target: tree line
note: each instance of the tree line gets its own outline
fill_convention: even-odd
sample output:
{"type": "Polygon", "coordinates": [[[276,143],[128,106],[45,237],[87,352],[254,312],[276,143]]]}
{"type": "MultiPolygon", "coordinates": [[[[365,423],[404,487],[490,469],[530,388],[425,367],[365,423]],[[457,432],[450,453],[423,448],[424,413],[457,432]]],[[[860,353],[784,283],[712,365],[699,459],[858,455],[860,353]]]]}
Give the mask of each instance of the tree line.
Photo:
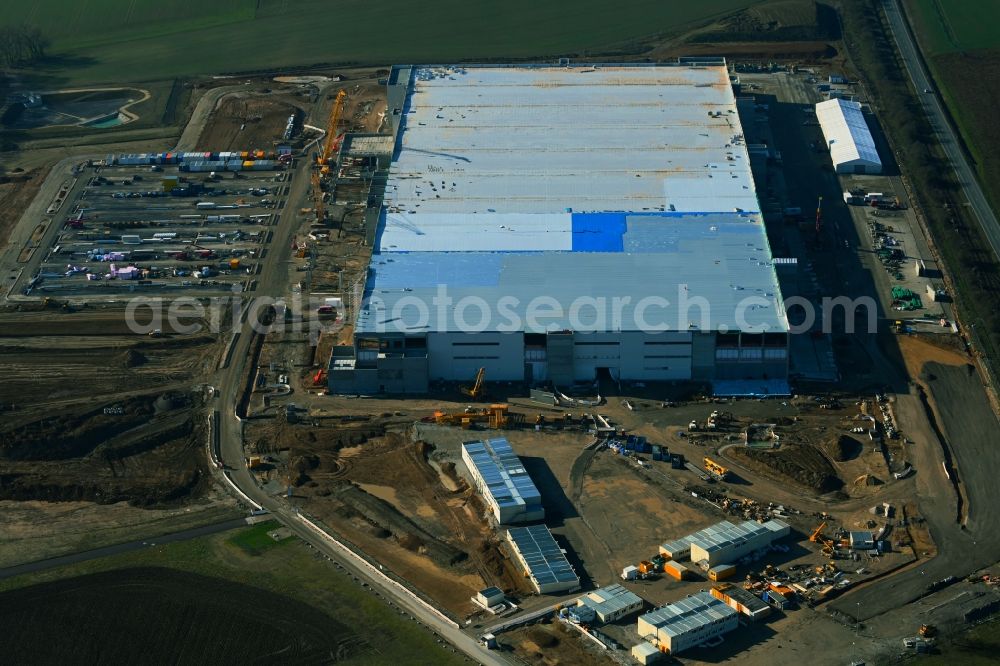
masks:
{"type": "Polygon", "coordinates": [[[8,68],[32,62],[44,57],[46,49],[50,46],[51,42],[36,25],[20,24],[22,25],[6,26],[0,27],[0,59],[8,68]]]}

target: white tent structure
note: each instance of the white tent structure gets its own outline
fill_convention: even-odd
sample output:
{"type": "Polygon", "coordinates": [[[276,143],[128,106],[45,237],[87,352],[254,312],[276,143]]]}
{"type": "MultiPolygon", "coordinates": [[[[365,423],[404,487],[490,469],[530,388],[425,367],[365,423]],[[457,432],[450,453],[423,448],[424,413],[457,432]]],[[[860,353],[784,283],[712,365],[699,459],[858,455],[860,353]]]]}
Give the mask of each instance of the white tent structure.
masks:
{"type": "Polygon", "coordinates": [[[836,98],[816,104],[815,111],[829,149],[836,173],[877,174],[882,173],[882,164],[866,121],[860,103],[836,98]]]}

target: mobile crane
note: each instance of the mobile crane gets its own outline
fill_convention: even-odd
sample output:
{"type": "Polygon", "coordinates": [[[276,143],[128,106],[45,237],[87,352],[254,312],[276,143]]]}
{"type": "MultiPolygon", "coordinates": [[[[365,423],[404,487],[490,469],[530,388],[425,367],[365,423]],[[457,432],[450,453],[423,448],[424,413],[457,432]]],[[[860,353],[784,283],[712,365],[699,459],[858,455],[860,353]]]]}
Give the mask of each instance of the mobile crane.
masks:
{"type": "Polygon", "coordinates": [[[316,168],[313,172],[311,178],[312,191],[314,202],[313,210],[315,215],[316,221],[321,223],[325,221],[325,207],[323,199],[322,179],[330,174],[329,161],[335,149],[339,148],[340,136],[337,130],[342,117],[347,96],[346,91],[342,90],[336,96],[328,121],[325,138],[321,152],[317,156],[316,168]]]}

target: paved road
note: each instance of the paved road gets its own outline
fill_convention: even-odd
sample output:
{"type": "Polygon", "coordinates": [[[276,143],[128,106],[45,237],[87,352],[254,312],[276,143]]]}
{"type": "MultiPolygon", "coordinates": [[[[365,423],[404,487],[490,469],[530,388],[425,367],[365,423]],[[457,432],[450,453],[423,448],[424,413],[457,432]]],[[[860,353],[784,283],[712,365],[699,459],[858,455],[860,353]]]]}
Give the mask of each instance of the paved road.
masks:
{"type": "Polygon", "coordinates": [[[835,600],[831,607],[853,617],[865,620],[908,604],[926,592],[927,585],[950,576],[961,578],[996,561],[1000,556],[1000,515],[994,508],[995,469],[1000,468],[1000,453],[994,445],[992,434],[1000,427],[983,391],[977,375],[960,366],[946,366],[930,363],[925,370],[936,378],[927,379],[940,421],[937,425],[948,445],[968,503],[965,529],[957,522],[955,493],[941,465],[940,442],[915,391],[897,396],[896,413],[899,422],[905,424],[906,433],[915,443],[909,446],[908,458],[918,472],[914,478],[922,512],[937,549],[936,557],[913,568],[835,600]]]}
{"type": "MultiPolygon", "coordinates": [[[[234,347],[231,364],[219,373],[215,383],[219,390],[218,398],[221,415],[219,431],[219,442],[222,458],[228,469],[230,479],[253,502],[271,512],[274,517],[305,541],[339,563],[350,573],[366,582],[383,597],[387,598],[477,662],[499,666],[509,664],[500,655],[485,650],[474,639],[430,612],[412,599],[409,595],[367,571],[329,541],[306,526],[294,509],[281,499],[269,496],[257,484],[247,467],[243,448],[242,423],[237,412],[239,399],[246,385],[244,374],[248,369],[248,361],[255,338],[248,318],[234,347]]],[[[295,230],[296,216],[300,202],[304,200],[309,179],[307,160],[300,160],[291,183],[291,189],[260,272],[255,297],[276,297],[284,295],[287,281],[286,267],[290,257],[291,237],[295,230]]]]}
{"type": "Polygon", "coordinates": [[[237,518],[161,536],[128,542],[58,557],[37,561],[0,569],[0,580],[16,576],[79,563],[90,560],[142,549],[152,546],[188,540],[241,527],[247,527],[247,518],[237,518]]]}
{"type": "Polygon", "coordinates": [[[921,92],[925,90],[937,91],[937,87],[926,70],[898,0],[882,0],[889,22],[891,31],[911,80],[919,95],[919,100],[953,168],[958,175],[961,187],[995,254],[1000,258],[1000,223],[985,197],[972,168],[964,153],[956,131],[949,122],[939,94],[921,92]]]}

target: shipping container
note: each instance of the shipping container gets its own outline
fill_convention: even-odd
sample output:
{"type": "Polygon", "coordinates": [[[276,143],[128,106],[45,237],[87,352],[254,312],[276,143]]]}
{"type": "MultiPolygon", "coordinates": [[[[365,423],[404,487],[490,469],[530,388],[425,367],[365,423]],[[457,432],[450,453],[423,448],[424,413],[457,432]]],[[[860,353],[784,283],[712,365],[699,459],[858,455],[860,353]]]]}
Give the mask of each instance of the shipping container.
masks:
{"type": "Polygon", "coordinates": [[[735,566],[731,564],[724,564],[713,567],[708,570],[708,576],[711,581],[721,581],[731,577],[735,574],[736,570],[735,566]]]}
{"type": "Polygon", "coordinates": [[[687,567],[675,561],[670,561],[665,563],[663,570],[666,574],[678,580],[683,580],[687,577],[688,571],[687,567]]]}

